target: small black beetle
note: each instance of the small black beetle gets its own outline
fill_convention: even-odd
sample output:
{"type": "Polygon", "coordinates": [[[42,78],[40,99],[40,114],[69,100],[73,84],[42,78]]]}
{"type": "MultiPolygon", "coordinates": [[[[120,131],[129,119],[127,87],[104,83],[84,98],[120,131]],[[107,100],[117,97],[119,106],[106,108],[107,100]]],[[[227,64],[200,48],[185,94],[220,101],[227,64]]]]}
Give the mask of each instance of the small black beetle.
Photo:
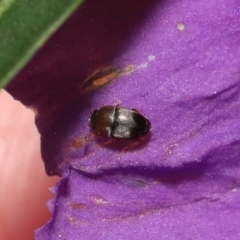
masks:
{"type": "Polygon", "coordinates": [[[90,121],[90,125],[91,127],[97,135],[112,137],[114,138],[131,139],[143,137],[147,135],[151,129],[151,124],[149,120],[139,113],[134,109],[128,109],[119,107],[117,106],[104,106],[99,109],[94,110],[91,116],[90,121]]]}

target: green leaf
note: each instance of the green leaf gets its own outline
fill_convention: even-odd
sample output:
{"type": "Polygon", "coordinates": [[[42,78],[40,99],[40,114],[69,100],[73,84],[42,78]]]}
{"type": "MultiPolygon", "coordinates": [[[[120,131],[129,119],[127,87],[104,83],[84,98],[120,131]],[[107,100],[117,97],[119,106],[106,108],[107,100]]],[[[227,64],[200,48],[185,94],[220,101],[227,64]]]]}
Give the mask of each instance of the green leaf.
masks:
{"type": "Polygon", "coordinates": [[[47,39],[61,24],[78,6],[83,0],[0,0],[0,87],[5,86],[27,62],[33,55],[43,44],[47,39]]]}

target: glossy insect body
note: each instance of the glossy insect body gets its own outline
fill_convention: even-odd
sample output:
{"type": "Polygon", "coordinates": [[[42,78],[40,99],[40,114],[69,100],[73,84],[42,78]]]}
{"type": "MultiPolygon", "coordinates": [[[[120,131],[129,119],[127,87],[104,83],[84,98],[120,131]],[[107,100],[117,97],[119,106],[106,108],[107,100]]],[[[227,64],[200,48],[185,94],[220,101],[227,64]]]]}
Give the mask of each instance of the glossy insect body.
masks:
{"type": "Polygon", "coordinates": [[[149,133],[151,129],[151,125],[149,120],[135,110],[131,109],[121,108],[117,106],[104,106],[99,109],[94,110],[91,116],[90,123],[91,127],[97,135],[107,136],[109,137],[127,139],[131,139],[143,137],[149,133]]]}

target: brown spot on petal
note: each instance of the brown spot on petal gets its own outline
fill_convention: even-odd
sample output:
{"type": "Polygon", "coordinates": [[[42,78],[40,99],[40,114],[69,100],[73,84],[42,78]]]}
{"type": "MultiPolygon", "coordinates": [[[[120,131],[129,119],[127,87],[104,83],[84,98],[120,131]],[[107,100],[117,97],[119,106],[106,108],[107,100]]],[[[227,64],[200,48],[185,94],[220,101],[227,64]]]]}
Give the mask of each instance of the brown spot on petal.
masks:
{"type": "Polygon", "coordinates": [[[73,138],[72,147],[77,148],[82,147],[85,143],[85,141],[86,143],[85,138],[80,138],[82,137],[74,139],[73,138]]]}
{"type": "Polygon", "coordinates": [[[85,80],[83,82],[80,86],[80,89],[81,93],[87,93],[90,91],[100,88],[113,81],[119,75],[120,71],[120,70],[115,67],[110,67],[100,70],[98,70],[85,80]]]}
{"type": "Polygon", "coordinates": [[[86,205],[82,203],[70,203],[69,206],[75,210],[82,209],[86,208],[86,205]]]}
{"type": "Polygon", "coordinates": [[[89,93],[91,91],[96,90],[110,83],[118,77],[121,76],[123,76],[131,74],[134,70],[134,66],[133,65],[129,65],[121,69],[112,66],[99,70],[98,70],[95,72],[90,76],[83,81],[80,85],[80,92],[83,94],[89,93]]]}

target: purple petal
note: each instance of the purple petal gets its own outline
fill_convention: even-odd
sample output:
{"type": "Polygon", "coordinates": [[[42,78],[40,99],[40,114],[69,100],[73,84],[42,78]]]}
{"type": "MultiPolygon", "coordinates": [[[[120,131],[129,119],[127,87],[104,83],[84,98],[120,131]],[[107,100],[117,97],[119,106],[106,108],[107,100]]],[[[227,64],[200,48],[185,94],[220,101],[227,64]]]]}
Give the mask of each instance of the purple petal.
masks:
{"type": "Polygon", "coordinates": [[[56,189],[56,199],[50,205],[53,215],[53,219],[37,232],[37,239],[189,239],[239,239],[240,231],[238,198],[240,179],[239,163],[240,151],[240,83],[239,79],[240,39],[239,23],[240,3],[234,0],[206,1],[131,1],[106,1],[100,6],[98,1],[86,1],[71,18],[49,41],[33,60],[17,77],[7,89],[25,104],[35,109],[38,114],[36,122],[42,137],[42,154],[48,174],[58,174],[63,176],[56,189]],[[91,110],[106,105],[116,105],[120,101],[122,107],[135,108],[152,122],[152,133],[141,142],[129,140],[117,140],[91,136],[88,124],[91,110]],[[92,88],[87,92],[85,87],[93,86],[81,82],[97,71],[103,71],[114,66],[120,74],[110,83],[101,88],[92,88]]]}

